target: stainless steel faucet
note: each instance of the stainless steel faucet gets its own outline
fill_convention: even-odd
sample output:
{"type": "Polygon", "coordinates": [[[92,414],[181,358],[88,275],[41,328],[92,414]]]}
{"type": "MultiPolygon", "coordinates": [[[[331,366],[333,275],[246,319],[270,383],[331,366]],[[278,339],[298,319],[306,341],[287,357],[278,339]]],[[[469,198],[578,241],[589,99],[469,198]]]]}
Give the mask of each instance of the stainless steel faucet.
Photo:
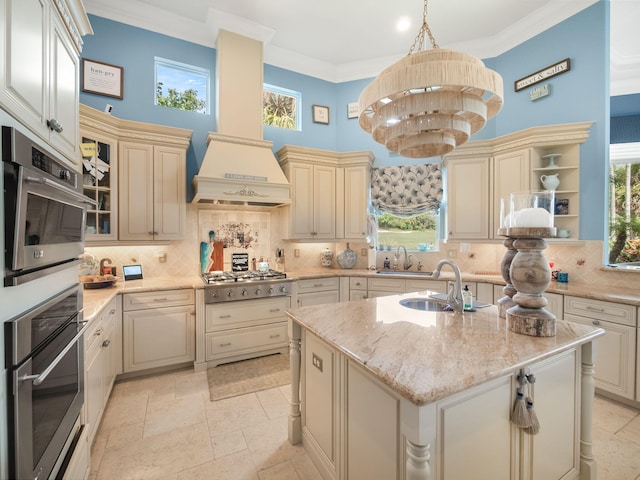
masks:
{"type": "Polygon", "coordinates": [[[447,300],[449,304],[453,309],[455,311],[462,312],[464,306],[462,294],[462,285],[460,269],[455,263],[447,259],[442,259],[437,265],[435,270],[433,271],[432,276],[434,279],[438,279],[441,273],[441,270],[444,265],[448,265],[453,269],[455,276],[455,282],[449,289],[447,300]]]}
{"type": "Polygon", "coordinates": [[[395,259],[398,260],[400,255],[400,249],[402,249],[404,253],[404,259],[403,268],[404,270],[408,270],[412,265],[413,264],[411,259],[412,255],[411,254],[407,255],[407,253],[406,249],[403,245],[399,245],[396,252],[395,259]]]}

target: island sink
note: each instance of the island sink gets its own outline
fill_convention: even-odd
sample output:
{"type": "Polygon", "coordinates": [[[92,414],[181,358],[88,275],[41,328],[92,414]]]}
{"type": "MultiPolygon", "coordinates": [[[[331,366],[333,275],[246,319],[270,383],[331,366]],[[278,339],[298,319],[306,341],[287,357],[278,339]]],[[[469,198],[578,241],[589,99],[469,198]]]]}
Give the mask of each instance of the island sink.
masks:
{"type": "Polygon", "coordinates": [[[446,310],[445,304],[435,301],[430,300],[426,298],[414,297],[416,298],[409,298],[400,300],[400,305],[409,308],[417,310],[438,312],[446,310]]]}

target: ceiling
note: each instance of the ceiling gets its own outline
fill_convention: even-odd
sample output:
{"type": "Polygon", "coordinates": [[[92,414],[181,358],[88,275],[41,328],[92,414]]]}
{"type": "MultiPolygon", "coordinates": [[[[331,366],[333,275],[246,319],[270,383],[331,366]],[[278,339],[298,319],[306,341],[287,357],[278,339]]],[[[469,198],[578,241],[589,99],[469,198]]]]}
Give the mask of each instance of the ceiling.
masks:
{"type": "MultiPolygon", "coordinates": [[[[418,0],[174,0],[83,0],[88,12],[96,15],[215,48],[218,28],[222,28],[264,41],[264,62],[333,82],[340,82],[376,76],[381,70],[408,53],[422,21],[423,3],[418,0]],[[402,16],[412,22],[407,31],[398,32],[395,25],[402,16]]],[[[430,0],[427,21],[439,47],[461,50],[485,59],[497,56],[593,4],[598,0],[430,0]]],[[[634,19],[640,18],[640,0],[611,0],[611,95],[640,93],[640,45],[637,34],[629,41],[636,27],[634,19]]]]}

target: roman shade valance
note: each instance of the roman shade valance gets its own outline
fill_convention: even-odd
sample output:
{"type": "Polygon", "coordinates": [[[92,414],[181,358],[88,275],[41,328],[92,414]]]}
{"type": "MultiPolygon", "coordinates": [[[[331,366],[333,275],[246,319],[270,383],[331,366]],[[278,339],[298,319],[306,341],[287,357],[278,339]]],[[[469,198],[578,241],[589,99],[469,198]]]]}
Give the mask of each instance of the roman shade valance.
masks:
{"type": "Polygon", "coordinates": [[[439,209],[443,194],[441,164],[424,164],[426,165],[395,166],[376,168],[372,169],[371,192],[372,204],[377,213],[389,213],[401,217],[409,217],[429,212],[435,212],[439,209]]]}

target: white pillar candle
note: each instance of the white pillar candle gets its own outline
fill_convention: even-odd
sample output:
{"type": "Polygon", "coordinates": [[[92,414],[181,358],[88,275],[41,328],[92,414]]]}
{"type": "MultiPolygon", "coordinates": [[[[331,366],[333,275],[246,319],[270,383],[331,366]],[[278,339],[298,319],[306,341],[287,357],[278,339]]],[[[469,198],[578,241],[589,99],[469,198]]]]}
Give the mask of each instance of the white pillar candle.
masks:
{"type": "Polygon", "coordinates": [[[515,212],[513,216],[513,221],[511,226],[518,227],[552,227],[552,218],[549,212],[543,208],[525,208],[515,212]]]}

